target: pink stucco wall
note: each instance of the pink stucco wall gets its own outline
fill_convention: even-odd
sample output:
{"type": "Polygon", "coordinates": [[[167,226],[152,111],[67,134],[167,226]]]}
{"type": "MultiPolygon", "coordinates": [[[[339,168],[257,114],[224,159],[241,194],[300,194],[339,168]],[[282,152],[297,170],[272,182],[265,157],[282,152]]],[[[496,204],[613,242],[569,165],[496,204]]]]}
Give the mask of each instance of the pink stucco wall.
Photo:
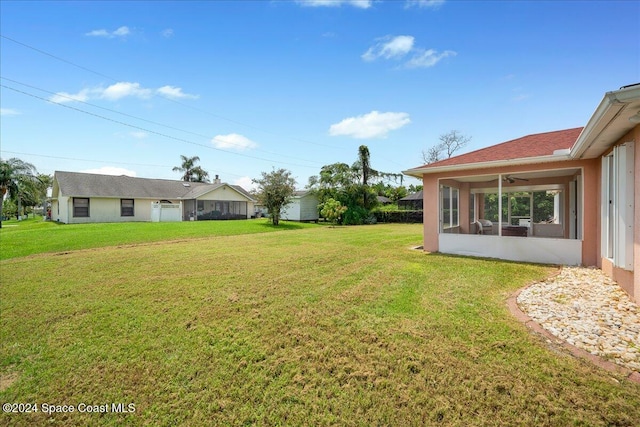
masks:
{"type": "Polygon", "coordinates": [[[633,243],[634,257],[633,272],[616,267],[607,258],[601,258],[603,271],[619,284],[631,297],[635,302],[640,303],[640,272],[640,241],[640,143],[640,124],[631,131],[617,141],[616,145],[627,142],[635,141],[634,160],[634,175],[635,179],[634,194],[634,230],[633,243]]]}

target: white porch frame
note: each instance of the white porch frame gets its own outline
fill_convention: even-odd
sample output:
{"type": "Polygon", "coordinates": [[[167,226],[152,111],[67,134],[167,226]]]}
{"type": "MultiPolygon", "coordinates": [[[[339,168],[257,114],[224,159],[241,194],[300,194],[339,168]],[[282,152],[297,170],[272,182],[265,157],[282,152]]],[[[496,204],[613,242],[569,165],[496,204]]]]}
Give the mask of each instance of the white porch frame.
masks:
{"type": "MultiPolygon", "coordinates": [[[[502,236],[502,214],[498,215],[498,235],[459,234],[438,232],[438,244],[439,252],[457,255],[493,258],[513,261],[560,265],[582,265],[582,216],[584,211],[583,198],[580,193],[583,188],[582,182],[584,172],[582,170],[575,186],[578,193],[577,206],[571,206],[577,210],[578,219],[577,230],[573,230],[575,234],[575,238],[558,238],[527,236],[529,237],[502,236]]],[[[502,212],[503,178],[506,174],[498,173],[498,212],[502,212]]],[[[474,209],[476,218],[471,218],[472,221],[477,219],[479,213],[474,209]]],[[[544,171],[534,171],[539,173],[544,171]]],[[[440,211],[441,206],[437,206],[440,211]]]]}

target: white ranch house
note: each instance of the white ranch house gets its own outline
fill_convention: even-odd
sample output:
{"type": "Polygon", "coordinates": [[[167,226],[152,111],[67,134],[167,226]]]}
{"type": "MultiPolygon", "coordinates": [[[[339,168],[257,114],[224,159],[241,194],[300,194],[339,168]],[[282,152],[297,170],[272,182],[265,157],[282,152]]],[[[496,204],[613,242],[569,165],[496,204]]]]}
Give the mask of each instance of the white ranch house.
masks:
{"type": "Polygon", "coordinates": [[[218,178],[212,183],[205,183],[106,175],[56,171],[54,177],[51,205],[52,220],[65,223],[133,222],[138,221],[172,221],[242,219],[252,218],[256,201],[242,187],[221,182],[218,178]]]}

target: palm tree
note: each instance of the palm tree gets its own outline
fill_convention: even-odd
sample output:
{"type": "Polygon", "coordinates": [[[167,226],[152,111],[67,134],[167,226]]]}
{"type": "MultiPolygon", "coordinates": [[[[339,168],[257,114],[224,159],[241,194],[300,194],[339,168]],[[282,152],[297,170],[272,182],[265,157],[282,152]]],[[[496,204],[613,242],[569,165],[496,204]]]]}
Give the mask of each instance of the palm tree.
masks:
{"type": "Polygon", "coordinates": [[[198,156],[188,157],[181,155],[181,166],[177,166],[173,168],[173,172],[179,172],[183,173],[182,180],[189,182],[207,182],[208,176],[208,172],[204,171],[201,167],[195,165],[200,159],[198,156]]]}
{"type": "MultiPolygon", "coordinates": [[[[0,202],[3,201],[7,193],[18,198],[22,188],[28,183],[38,181],[36,167],[29,163],[23,161],[17,158],[11,158],[7,160],[0,159],[0,202]]],[[[2,203],[0,203],[0,229],[2,226],[2,203]]]]}

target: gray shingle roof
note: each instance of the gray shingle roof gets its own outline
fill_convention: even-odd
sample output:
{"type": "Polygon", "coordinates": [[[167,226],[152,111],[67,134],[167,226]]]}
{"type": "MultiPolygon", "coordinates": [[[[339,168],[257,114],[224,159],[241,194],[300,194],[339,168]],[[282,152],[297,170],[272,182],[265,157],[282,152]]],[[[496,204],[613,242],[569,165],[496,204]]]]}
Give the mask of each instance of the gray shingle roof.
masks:
{"type": "Polygon", "coordinates": [[[409,195],[405,197],[400,199],[400,201],[423,200],[423,191],[420,191],[409,195]]]}
{"type": "Polygon", "coordinates": [[[253,198],[246,191],[239,186],[222,183],[213,184],[209,183],[187,182],[171,180],[142,178],[126,176],[116,176],[60,171],[56,171],[54,175],[54,195],[56,194],[55,185],[59,188],[61,195],[71,197],[100,197],[131,198],[166,199],[194,199],[218,188],[226,185],[233,188],[253,202],[253,198]]]}

